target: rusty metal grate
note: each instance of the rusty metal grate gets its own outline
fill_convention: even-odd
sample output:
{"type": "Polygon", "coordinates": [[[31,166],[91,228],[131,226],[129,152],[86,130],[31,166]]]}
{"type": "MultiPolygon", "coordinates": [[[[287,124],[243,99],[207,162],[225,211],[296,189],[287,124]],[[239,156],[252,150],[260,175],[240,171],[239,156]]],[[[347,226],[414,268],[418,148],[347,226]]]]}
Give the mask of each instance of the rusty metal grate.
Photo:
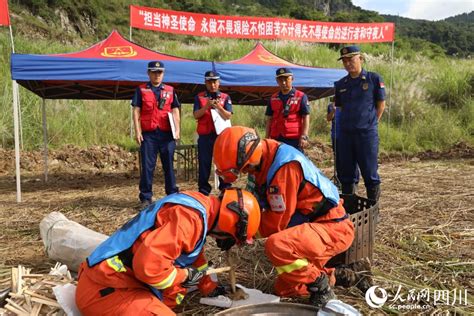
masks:
{"type": "Polygon", "coordinates": [[[336,256],[328,262],[327,266],[335,266],[339,264],[349,264],[360,260],[364,258],[372,259],[373,253],[375,234],[376,226],[378,221],[379,209],[378,203],[375,201],[360,197],[356,195],[340,195],[344,200],[344,206],[354,225],[355,229],[355,235],[353,243],[347,251],[336,256]]]}
{"type": "Polygon", "coordinates": [[[177,178],[187,181],[193,180],[197,180],[198,174],[197,144],[191,144],[187,145],[180,145],[176,146],[175,155],[175,166],[177,173],[177,178]]]}

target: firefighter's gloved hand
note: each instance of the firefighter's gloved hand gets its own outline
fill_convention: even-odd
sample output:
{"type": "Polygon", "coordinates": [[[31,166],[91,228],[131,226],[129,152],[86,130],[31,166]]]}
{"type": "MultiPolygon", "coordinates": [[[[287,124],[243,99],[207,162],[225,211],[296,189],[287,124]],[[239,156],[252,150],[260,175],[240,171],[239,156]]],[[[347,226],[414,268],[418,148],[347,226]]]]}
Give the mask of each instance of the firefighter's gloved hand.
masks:
{"type": "Polygon", "coordinates": [[[228,239],[216,239],[216,243],[218,247],[219,247],[221,251],[225,251],[229,250],[232,246],[234,246],[236,242],[235,239],[231,238],[226,238],[228,239]]]}
{"type": "Polygon", "coordinates": [[[226,288],[222,285],[218,285],[212,292],[207,295],[209,297],[216,297],[220,295],[224,295],[228,293],[227,292],[226,288]]]}
{"type": "Polygon", "coordinates": [[[185,269],[187,269],[188,273],[187,279],[182,283],[182,286],[186,288],[198,285],[200,281],[206,274],[206,270],[199,271],[199,270],[193,267],[189,267],[185,269]]]}

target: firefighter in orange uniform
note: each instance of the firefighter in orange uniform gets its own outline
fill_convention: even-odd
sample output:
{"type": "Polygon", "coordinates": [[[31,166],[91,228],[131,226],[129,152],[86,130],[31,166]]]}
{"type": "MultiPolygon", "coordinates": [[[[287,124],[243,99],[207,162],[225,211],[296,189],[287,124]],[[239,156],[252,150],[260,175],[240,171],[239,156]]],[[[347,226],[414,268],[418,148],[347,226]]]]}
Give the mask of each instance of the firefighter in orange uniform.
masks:
{"type": "Polygon", "coordinates": [[[260,209],[257,201],[251,193],[240,189],[230,188],[223,191],[219,197],[209,197],[197,192],[186,191],[170,195],[152,204],[141,212],[95,249],[93,253],[81,264],[76,295],[77,306],[83,315],[175,315],[171,309],[181,302],[189,287],[197,285],[203,295],[210,295],[222,294],[222,289],[206,275],[207,263],[203,253],[203,249],[207,235],[213,236],[222,250],[228,250],[235,244],[241,245],[250,242],[257,231],[260,221],[260,209]]]}
{"type": "Polygon", "coordinates": [[[266,138],[271,138],[287,144],[296,148],[303,152],[308,143],[309,121],[310,108],[306,94],[301,91],[297,90],[293,87],[293,72],[288,68],[280,68],[276,70],[276,80],[279,87],[280,91],[272,95],[265,112],[266,118],[266,138]]]}
{"type": "Polygon", "coordinates": [[[218,174],[228,182],[235,182],[240,172],[252,174],[255,178],[254,192],[257,196],[262,210],[262,216],[259,232],[262,237],[268,237],[265,246],[266,255],[275,267],[278,274],[275,284],[275,293],[281,296],[309,296],[310,303],[319,308],[330,299],[335,297],[330,285],[335,284],[334,269],[324,267],[329,259],[349,248],[354,238],[354,228],[340,200],[337,189],[304,154],[290,146],[270,139],[260,140],[253,129],[237,126],[225,129],[218,137],[214,147],[214,158],[218,174]]]}

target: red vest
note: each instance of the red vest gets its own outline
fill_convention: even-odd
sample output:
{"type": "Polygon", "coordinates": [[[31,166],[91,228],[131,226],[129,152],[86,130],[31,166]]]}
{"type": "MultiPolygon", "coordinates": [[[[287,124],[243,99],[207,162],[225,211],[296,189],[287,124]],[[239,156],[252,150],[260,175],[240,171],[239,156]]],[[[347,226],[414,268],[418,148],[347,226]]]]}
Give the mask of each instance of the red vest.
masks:
{"type": "Polygon", "coordinates": [[[280,135],[286,138],[292,139],[296,139],[300,137],[302,130],[302,117],[299,112],[301,107],[301,103],[304,93],[298,90],[295,90],[295,94],[287,100],[287,104],[289,105],[288,114],[285,118],[284,113],[284,104],[278,96],[278,92],[272,95],[270,103],[273,113],[271,122],[270,137],[274,139],[278,138],[280,135]]]}
{"type": "Polygon", "coordinates": [[[153,131],[158,128],[163,131],[171,131],[171,127],[169,121],[168,112],[171,112],[171,107],[174,97],[174,91],[173,87],[163,84],[164,89],[161,89],[161,99],[165,99],[162,109],[160,109],[154,93],[152,89],[147,87],[147,83],[139,86],[142,97],[142,106],[141,108],[140,119],[142,131],[153,131]]]}
{"type": "MultiPolygon", "coordinates": [[[[210,110],[212,109],[210,108],[197,120],[197,133],[200,135],[206,135],[212,133],[216,133],[210,110]]],[[[199,99],[201,108],[205,106],[209,98],[206,91],[197,94],[199,99]]],[[[220,92],[220,105],[223,107],[228,96],[227,94],[220,92]]]]}

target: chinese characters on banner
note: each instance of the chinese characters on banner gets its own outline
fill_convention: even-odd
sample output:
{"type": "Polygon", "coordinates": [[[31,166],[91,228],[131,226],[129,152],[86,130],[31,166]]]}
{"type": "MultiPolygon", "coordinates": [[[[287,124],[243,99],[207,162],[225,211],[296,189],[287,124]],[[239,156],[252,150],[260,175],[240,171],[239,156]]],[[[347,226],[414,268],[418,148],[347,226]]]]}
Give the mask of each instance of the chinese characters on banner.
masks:
{"type": "Polygon", "coordinates": [[[394,23],[338,23],[298,20],[278,18],[230,16],[193,13],[152,8],[130,5],[130,26],[137,28],[170,33],[198,36],[258,39],[280,39],[316,42],[349,43],[380,42],[391,42],[394,38],[394,23]]]}

